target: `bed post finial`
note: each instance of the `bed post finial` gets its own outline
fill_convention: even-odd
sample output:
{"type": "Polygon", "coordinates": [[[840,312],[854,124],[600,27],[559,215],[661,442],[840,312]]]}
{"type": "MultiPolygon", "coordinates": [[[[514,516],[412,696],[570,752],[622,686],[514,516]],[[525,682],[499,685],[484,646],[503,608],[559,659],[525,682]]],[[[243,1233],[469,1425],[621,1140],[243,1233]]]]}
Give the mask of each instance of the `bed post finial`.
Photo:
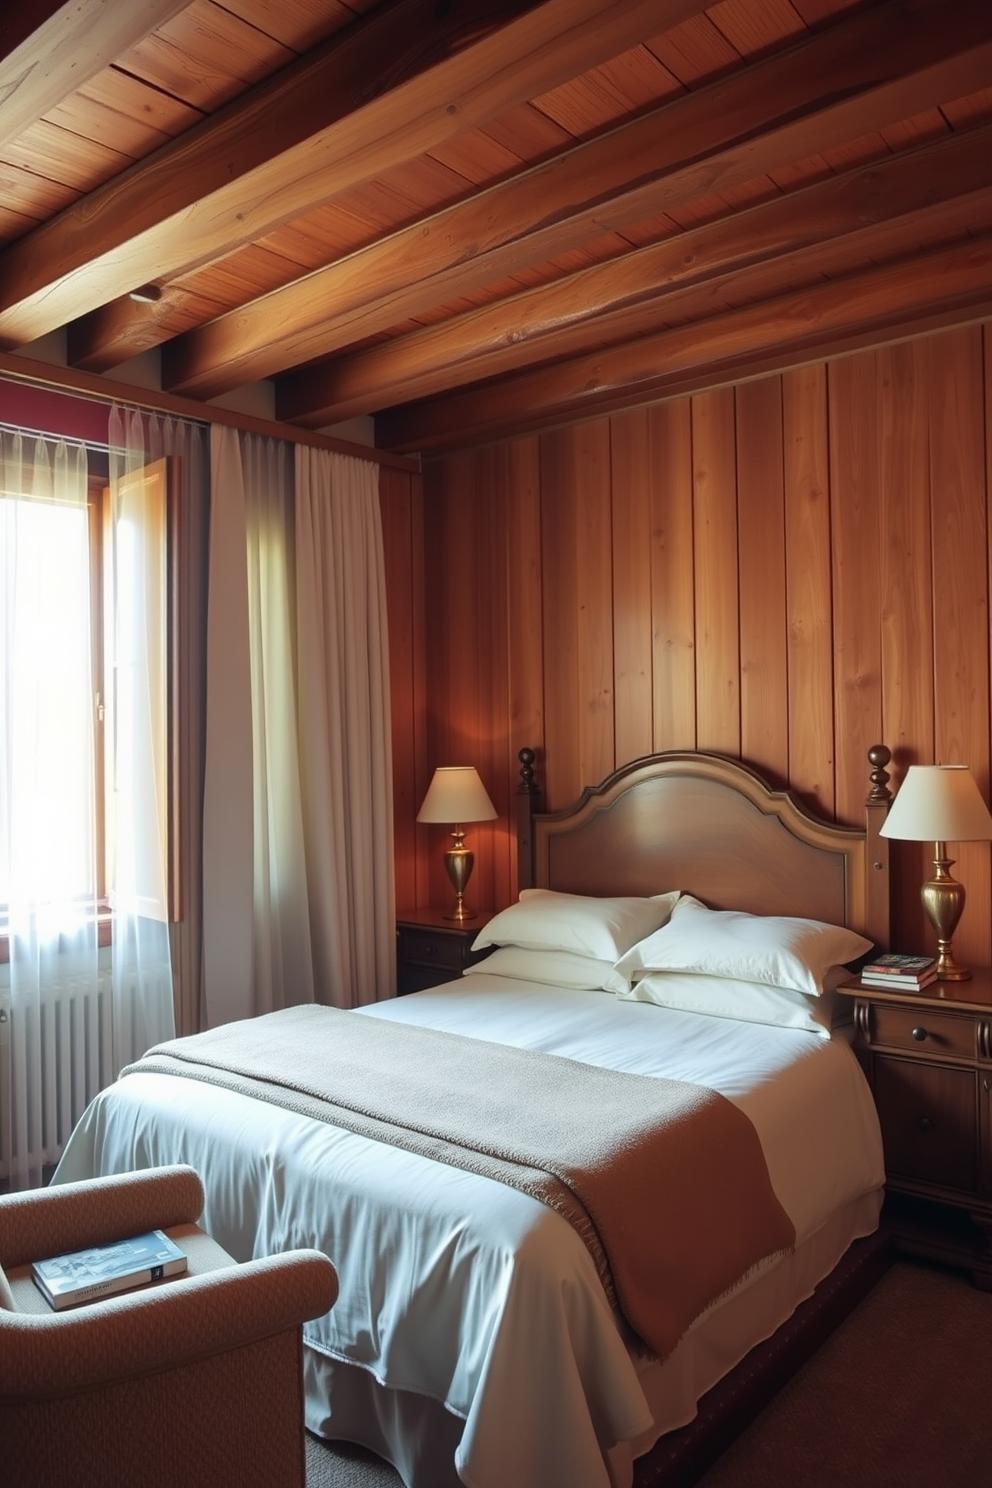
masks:
{"type": "Polygon", "coordinates": [[[868,917],[864,930],[878,950],[890,949],[891,917],[889,858],[889,840],[880,835],[892,800],[892,793],[888,786],[889,774],[886,768],[891,761],[892,752],[886,745],[879,743],[868,749],[868,760],[872,767],[870,774],[871,787],[866,802],[867,903],[868,917]]]}
{"type": "Polygon", "coordinates": [[[885,744],[875,744],[868,751],[868,760],[873,767],[870,774],[871,788],[868,798],[869,802],[883,801],[890,802],[893,796],[888,787],[889,775],[886,768],[892,757],[891,751],[885,744]]]}
{"type": "Polygon", "coordinates": [[[540,808],[539,789],[535,774],[536,751],[528,747],[522,747],[517,754],[520,765],[520,779],[517,792],[517,868],[518,890],[534,887],[535,872],[533,834],[533,815],[540,808]]]}

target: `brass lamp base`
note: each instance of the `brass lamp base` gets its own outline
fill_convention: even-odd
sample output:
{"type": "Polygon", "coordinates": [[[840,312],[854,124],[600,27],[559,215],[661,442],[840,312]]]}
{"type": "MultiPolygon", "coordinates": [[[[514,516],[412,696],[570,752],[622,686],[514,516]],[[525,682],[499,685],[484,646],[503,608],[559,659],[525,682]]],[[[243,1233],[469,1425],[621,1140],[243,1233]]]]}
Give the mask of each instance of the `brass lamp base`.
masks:
{"type": "Polygon", "coordinates": [[[938,979],[945,981],[963,981],[971,978],[972,972],[955,961],[952,949],[952,938],[965,906],[965,890],[963,885],[952,877],[948,871],[954,862],[946,856],[946,844],[939,842],[934,844],[933,875],[921,888],[921,898],[925,912],[936,934],[938,950],[937,969],[938,979]]]}
{"type": "Polygon", "coordinates": [[[457,922],[465,922],[475,918],[477,912],[466,907],[464,900],[464,892],[474,866],[474,853],[464,846],[464,832],[459,826],[452,831],[453,845],[444,854],[445,866],[456,895],[454,908],[443,915],[445,919],[457,922]]]}

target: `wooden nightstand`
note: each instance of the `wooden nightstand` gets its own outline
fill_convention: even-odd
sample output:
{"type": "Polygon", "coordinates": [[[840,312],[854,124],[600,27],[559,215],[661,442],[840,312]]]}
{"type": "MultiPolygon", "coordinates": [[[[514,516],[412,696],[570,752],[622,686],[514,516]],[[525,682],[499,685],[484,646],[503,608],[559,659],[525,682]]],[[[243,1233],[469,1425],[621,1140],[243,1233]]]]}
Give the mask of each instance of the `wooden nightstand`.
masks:
{"type": "Polygon", "coordinates": [[[965,982],[935,982],[921,992],[866,986],[858,978],[843,984],[839,991],[854,998],[855,1047],[874,1094],[883,1136],[887,1183],[885,1220],[900,1247],[912,1253],[967,1266],[977,1286],[992,1291],[992,970],[981,969],[965,982]]]}
{"type": "Polygon", "coordinates": [[[459,978],[466,968],[485,958],[489,951],[472,953],[472,941],[492,916],[493,910],[479,910],[471,921],[457,922],[445,918],[442,910],[401,910],[397,915],[397,995],[404,995],[459,978]]]}

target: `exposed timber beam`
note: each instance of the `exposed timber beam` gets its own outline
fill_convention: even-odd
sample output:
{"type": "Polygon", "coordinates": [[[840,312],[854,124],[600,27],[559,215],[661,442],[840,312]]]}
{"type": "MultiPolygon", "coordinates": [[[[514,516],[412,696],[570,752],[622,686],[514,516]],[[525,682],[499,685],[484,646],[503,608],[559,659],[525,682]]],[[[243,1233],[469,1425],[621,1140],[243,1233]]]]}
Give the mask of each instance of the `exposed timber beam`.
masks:
{"type": "MultiPolygon", "coordinates": [[[[653,111],[226,314],[176,339],[164,351],[163,376],[168,387],[205,397],[328,355],[357,339],[374,335],[434,307],[575,248],[606,231],[619,231],[713,191],[728,190],[796,159],[841,145],[904,116],[982,87],[992,68],[992,9],[969,0],[952,5],[892,3],[858,15],[790,50],[653,111]]],[[[305,385],[284,388],[288,417],[308,418],[305,385]]]]}
{"type": "Polygon", "coordinates": [[[187,6],[187,0],[69,0],[6,0],[0,20],[0,151],[21,132],[140,40],[187,6]]]}
{"type": "Polygon", "coordinates": [[[431,453],[516,435],[652,401],[774,367],[779,368],[860,345],[984,317],[992,313],[992,235],[870,270],[594,354],[475,386],[464,392],[388,410],[376,418],[377,444],[397,452],[431,453]]]}
{"type": "Polygon", "coordinates": [[[0,255],[0,346],[21,345],[147,282],[155,282],[224,254],[331,200],[335,196],[617,55],[630,45],[705,8],[705,0],[543,0],[505,0],[504,9],[526,13],[436,62],[446,32],[435,0],[398,0],[341,31],[334,46],[318,48],[72,206],[0,255]],[[381,92],[381,79],[399,73],[403,80],[381,92]]]}
{"type": "MultiPolygon", "coordinates": [[[[286,379],[306,389],[307,423],[316,427],[381,408],[400,386],[410,401],[552,358],[580,354],[707,313],[707,300],[716,298],[723,283],[750,299],[777,293],[776,275],[806,270],[810,283],[825,274],[849,271],[867,259],[883,257],[893,224],[918,243],[944,241],[992,226],[992,125],[986,125],[824,181],[516,295],[286,379]],[[842,244],[825,257],[824,246],[836,240],[842,244]]],[[[281,399],[280,416],[285,417],[289,399],[281,399]]]]}

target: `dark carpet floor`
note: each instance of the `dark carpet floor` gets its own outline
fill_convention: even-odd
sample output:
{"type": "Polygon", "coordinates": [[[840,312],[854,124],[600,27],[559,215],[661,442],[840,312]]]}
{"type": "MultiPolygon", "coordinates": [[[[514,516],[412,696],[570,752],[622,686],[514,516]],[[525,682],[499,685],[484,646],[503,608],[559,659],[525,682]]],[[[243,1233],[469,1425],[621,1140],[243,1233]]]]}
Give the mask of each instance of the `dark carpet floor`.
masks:
{"type": "MultiPolygon", "coordinates": [[[[861,1303],[698,1481],[700,1488],[894,1488],[981,1488],[992,1483],[992,1294],[976,1290],[964,1274],[900,1261],[893,1265],[861,1303]]],[[[335,1449],[308,1438],[308,1488],[402,1488],[393,1469],[357,1448],[335,1449]]],[[[509,1485],[505,1488],[564,1488],[568,1485],[509,1485]]]]}

